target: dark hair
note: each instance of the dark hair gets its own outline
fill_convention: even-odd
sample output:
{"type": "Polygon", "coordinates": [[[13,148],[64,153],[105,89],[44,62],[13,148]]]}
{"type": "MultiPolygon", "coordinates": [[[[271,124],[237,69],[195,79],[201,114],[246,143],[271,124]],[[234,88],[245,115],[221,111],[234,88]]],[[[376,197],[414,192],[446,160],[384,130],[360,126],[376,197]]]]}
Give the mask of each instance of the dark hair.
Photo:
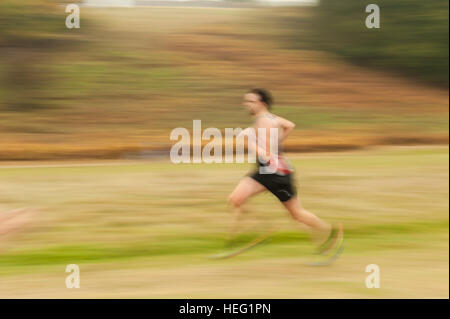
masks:
{"type": "Polygon", "coordinates": [[[249,93],[257,94],[260,98],[260,102],[261,101],[267,105],[268,109],[270,109],[273,103],[273,99],[269,91],[265,89],[261,88],[254,88],[249,91],[249,93]]]}

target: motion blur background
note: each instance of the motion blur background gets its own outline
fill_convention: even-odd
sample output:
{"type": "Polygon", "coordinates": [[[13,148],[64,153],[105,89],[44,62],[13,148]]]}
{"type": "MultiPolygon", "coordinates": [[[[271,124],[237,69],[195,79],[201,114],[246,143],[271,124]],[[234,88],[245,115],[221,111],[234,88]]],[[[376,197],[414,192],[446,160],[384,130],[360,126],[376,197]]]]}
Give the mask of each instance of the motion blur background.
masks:
{"type": "Polygon", "coordinates": [[[87,1],[1,0],[0,5],[0,298],[31,297],[244,298],[342,298],[448,297],[448,0],[376,0],[381,10],[381,29],[367,29],[365,8],[371,1],[351,0],[293,1],[211,1],[91,0],[87,1]],[[247,241],[275,224],[279,229],[270,244],[228,261],[211,261],[205,257],[223,248],[229,224],[226,197],[250,166],[246,164],[171,164],[166,155],[172,144],[168,134],[176,127],[192,128],[192,120],[201,119],[203,128],[246,127],[252,122],[241,105],[242,94],[251,87],[270,88],[275,98],[274,113],[292,120],[297,126],[285,145],[296,168],[302,204],[325,219],[345,223],[347,243],[344,256],[329,268],[304,267],[312,248],[305,232],[300,232],[269,193],[250,201],[249,212],[243,223],[242,239],[247,241]],[[81,29],[66,29],[66,3],[81,4],[81,29]],[[365,288],[365,266],[374,263],[381,267],[381,289],[365,288]],[[81,289],[65,288],[66,264],[79,264],[81,271],[81,289]]]}

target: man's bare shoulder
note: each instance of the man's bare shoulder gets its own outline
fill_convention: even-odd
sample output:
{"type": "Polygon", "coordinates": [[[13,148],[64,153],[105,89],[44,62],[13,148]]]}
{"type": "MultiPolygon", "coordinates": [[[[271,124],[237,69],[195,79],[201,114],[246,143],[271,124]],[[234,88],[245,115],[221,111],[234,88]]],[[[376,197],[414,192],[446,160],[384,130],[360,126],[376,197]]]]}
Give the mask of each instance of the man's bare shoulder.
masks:
{"type": "Polygon", "coordinates": [[[272,113],[272,114],[277,121],[285,121],[286,119],[282,117],[272,113]]]}
{"type": "Polygon", "coordinates": [[[285,128],[286,127],[295,127],[295,123],[292,122],[282,117],[275,115],[273,116],[275,116],[277,121],[281,126],[285,128]]]}
{"type": "Polygon", "coordinates": [[[273,114],[269,114],[266,116],[262,116],[258,117],[255,121],[255,126],[258,127],[267,127],[265,128],[277,127],[278,125],[277,126],[276,116],[273,115],[273,114]]]}

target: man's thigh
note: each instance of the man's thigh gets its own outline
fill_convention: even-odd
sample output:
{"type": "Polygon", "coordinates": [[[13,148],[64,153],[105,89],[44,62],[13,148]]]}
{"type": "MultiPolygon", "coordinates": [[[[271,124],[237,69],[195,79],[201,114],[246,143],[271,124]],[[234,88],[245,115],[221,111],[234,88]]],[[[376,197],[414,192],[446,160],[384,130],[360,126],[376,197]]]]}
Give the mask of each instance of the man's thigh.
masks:
{"type": "Polygon", "coordinates": [[[266,190],[264,186],[256,181],[250,177],[247,176],[240,180],[240,181],[229,197],[230,201],[231,201],[235,204],[241,205],[250,197],[262,192],[266,190]]]}

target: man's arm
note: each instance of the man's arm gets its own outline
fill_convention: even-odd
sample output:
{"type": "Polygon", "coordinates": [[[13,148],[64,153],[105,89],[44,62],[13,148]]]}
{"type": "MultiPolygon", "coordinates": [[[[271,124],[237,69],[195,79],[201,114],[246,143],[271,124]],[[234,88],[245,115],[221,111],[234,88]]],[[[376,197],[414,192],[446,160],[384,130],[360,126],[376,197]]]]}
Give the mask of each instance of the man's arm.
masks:
{"type": "MultiPolygon", "coordinates": [[[[270,118],[261,118],[256,121],[255,126],[257,137],[259,133],[259,129],[263,129],[263,133],[265,136],[265,145],[261,146],[259,145],[255,145],[258,156],[259,154],[261,159],[267,162],[272,156],[272,151],[278,152],[278,148],[277,145],[271,145],[272,141],[278,143],[280,137],[278,135],[278,140],[274,141],[271,140],[271,133],[270,135],[271,128],[277,129],[278,126],[274,120],[270,118]]],[[[281,133],[277,130],[277,133],[279,134],[281,133]]]]}
{"type": "Polygon", "coordinates": [[[295,127],[295,123],[292,122],[288,120],[278,116],[276,116],[277,119],[279,123],[283,130],[279,139],[281,143],[282,142],[283,142],[292,131],[295,127]]]}

